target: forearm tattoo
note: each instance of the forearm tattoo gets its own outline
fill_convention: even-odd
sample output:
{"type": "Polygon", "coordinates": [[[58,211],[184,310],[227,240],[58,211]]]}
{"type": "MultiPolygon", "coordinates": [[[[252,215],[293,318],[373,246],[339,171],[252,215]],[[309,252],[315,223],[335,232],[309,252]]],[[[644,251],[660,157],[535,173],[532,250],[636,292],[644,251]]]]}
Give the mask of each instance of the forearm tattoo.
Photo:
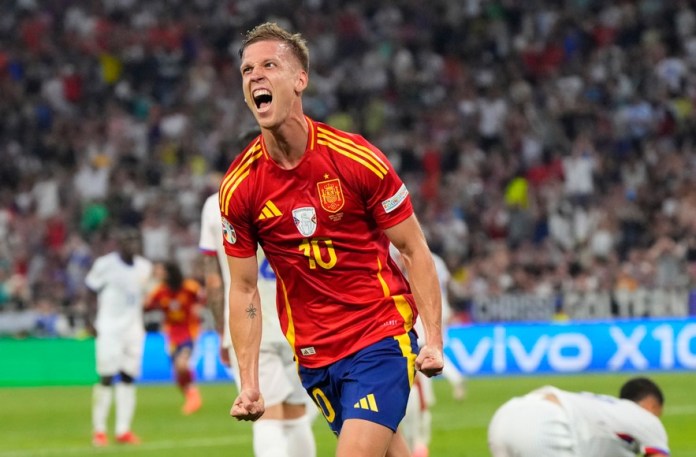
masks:
{"type": "Polygon", "coordinates": [[[247,307],[245,311],[246,311],[247,315],[250,319],[254,319],[256,317],[257,313],[257,309],[254,305],[253,303],[250,303],[248,307],[247,307]]]}

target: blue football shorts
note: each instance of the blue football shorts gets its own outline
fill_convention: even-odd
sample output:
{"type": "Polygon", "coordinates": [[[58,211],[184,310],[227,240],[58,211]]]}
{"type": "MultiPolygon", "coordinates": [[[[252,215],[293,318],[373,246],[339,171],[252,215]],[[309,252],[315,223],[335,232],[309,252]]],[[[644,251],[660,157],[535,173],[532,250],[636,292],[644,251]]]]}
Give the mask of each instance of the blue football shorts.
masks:
{"type": "Polygon", "coordinates": [[[333,432],[338,435],[346,419],[362,419],[381,424],[395,431],[404,416],[415,372],[415,361],[418,349],[416,334],[412,331],[393,337],[388,337],[328,366],[319,368],[308,368],[300,366],[299,373],[304,387],[323,414],[333,432]]]}

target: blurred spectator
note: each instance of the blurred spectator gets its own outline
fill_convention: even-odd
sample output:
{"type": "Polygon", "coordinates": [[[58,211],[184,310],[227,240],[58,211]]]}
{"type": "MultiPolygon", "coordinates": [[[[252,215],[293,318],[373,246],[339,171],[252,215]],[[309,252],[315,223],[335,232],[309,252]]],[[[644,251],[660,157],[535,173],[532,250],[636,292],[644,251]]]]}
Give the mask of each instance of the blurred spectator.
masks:
{"type": "Polygon", "coordinates": [[[34,308],[49,286],[55,293],[57,310],[79,323],[83,298],[80,283],[86,260],[106,252],[103,232],[108,223],[140,227],[148,256],[156,260],[179,262],[187,275],[199,275],[194,258],[198,209],[212,190],[210,176],[225,170],[236,152],[229,147],[251,120],[237,89],[240,82],[236,52],[241,34],[272,8],[275,19],[308,35],[315,68],[304,101],[312,117],[369,132],[403,175],[434,250],[447,259],[455,277],[456,306],[470,306],[474,298],[517,291],[562,293],[566,284],[582,289],[598,276],[594,289],[607,292],[636,280],[638,288],[691,288],[696,282],[696,190],[696,109],[696,5],[685,1],[643,2],[494,2],[439,0],[428,2],[344,1],[182,2],[101,0],[94,2],[1,2],[0,99],[0,302],[5,309],[34,308]]]}

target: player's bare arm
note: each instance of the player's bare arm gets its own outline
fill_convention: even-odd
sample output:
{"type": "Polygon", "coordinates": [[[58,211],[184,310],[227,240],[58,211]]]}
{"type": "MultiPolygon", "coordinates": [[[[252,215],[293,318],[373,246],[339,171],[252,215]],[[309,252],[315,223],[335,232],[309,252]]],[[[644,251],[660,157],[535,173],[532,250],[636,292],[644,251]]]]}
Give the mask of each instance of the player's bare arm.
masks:
{"type": "Polygon", "coordinates": [[[416,368],[430,377],[441,373],[443,366],[443,344],[441,326],[442,300],[436,271],[429,248],[415,215],[384,231],[390,240],[401,254],[418,310],[419,316],[422,320],[425,332],[425,345],[421,349],[416,360],[416,368]]]}
{"type": "Polygon", "coordinates": [[[228,263],[230,271],[230,294],[228,299],[229,313],[229,325],[232,342],[236,354],[239,370],[241,390],[232,407],[230,414],[239,420],[247,420],[254,421],[263,415],[265,408],[264,402],[259,389],[259,352],[262,330],[262,319],[259,294],[257,289],[258,269],[256,256],[245,258],[239,258],[228,256],[228,263]]]}
{"type": "Polygon", "coordinates": [[[224,321],[224,306],[225,302],[223,281],[221,275],[220,267],[216,256],[204,256],[203,259],[205,282],[206,297],[207,305],[213,315],[215,323],[215,328],[219,335],[223,335],[225,322],[224,321]]]}

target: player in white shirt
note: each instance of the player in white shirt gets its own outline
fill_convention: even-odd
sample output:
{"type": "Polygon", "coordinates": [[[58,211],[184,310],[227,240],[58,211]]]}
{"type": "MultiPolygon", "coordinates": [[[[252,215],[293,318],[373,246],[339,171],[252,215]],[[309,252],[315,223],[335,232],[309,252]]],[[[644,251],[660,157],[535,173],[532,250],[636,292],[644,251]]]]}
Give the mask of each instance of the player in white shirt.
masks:
{"type": "Polygon", "coordinates": [[[97,294],[97,312],[95,324],[96,370],[101,380],[94,386],[92,411],[93,431],[93,445],[98,446],[108,445],[107,430],[107,420],[114,395],[116,419],[115,428],[116,441],[125,444],[137,444],[140,440],[130,429],[136,406],[136,394],[134,380],[140,375],[145,332],[143,322],[143,304],[152,273],[152,265],[150,261],[136,254],[140,240],[140,233],[135,229],[127,228],[117,233],[118,250],[96,259],[85,279],[86,284],[90,290],[97,294]],[[118,374],[120,381],[114,386],[114,379],[118,374]]]}
{"type": "Polygon", "coordinates": [[[663,410],[664,397],[658,386],[648,378],[638,377],[627,381],[620,390],[619,398],[585,392],[575,393],[548,386],[543,387],[521,397],[516,397],[508,401],[497,410],[490,423],[488,433],[488,443],[493,457],[600,457],[669,456],[667,433],[659,418],[663,410]]]}
{"type": "MultiPolygon", "coordinates": [[[[264,397],[266,409],[264,415],[252,424],[254,453],[256,457],[316,457],[316,448],[307,407],[309,398],[301,384],[291,349],[282,333],[277,316],[275,275],[260,248],[257,253],[259,272],[258,288],[262,307],[263,326],[259,360],[259,385],[264,397]]],[[[229,269],[222,241],[223,233],[217,192],[207,198],[202,210],[199,248],[205,256],[206,286],[209,303],[216,321],[217,330],[221,333],[224,356],[228,363],[235,360],[228,326],[229,310],[226,305],[229,294],[229,269]]],[[[239,390],[239,379],[236,366],[232,365],[239,390]]]]}

